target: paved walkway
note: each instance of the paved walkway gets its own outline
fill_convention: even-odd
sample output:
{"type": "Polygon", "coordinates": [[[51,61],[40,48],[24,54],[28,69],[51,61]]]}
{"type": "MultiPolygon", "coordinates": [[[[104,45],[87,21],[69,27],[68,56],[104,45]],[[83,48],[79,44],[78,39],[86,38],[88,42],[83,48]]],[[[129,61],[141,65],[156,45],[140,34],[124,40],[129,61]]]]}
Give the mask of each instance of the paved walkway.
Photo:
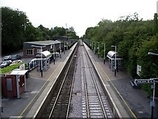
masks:
{"type": "MultiPolygon", "coordinates": [[[[100,58],[99,59],[97,54],[93,54],[95,53],[91,50],[89,50],[89,52],[94,59],[96,63],[98,63],[103,70],[104,70],[105,74],[106,75],[108,76],[112,83],[123,98],[129,106],[134,113],[135,113],[138,118],[150,118],[150,116],[151,112],[150,101],[153,100],[146,97],[148,96],[146,92],[140,89],[134,89],[130,84],[131,77],[128,75],[126,71],[121,71],[117,72],[116,77],[114,76],[114,72],[112,71],[111,70],[108,65],[108,64],[107,60],[105,64],[104,65],[103,59],[100,58]]],[[[158,118],[158,113],[157,106],[155,106],[154,115],[154,116],[158,118]]]]}
{"type": "MultiPolygon", "coordinates": [[[[46,83],[47,83],[47,80],[57,68],[61,62],[62,63],[65,60],[70,52],[70,50],[66,51],[65,50],[65,55],[63,51],[61,55],[62,57],[60,58],[59,56],[56,60],[55,65],[52,61],[48,70],[43,72],[43,77],[41,77],[41,74],[38,70],[37,72],[37,68],[36,68],[29,73],[29,78],[27,78],[26,85],[27,88],[26,88],[25,92],[21,94],[19,99],[15,98],[11,99],[3,98],[2,101],[3,110],[2,117],[7,118],[11,117],[14,118],[18,118],[16,117],[20,115],[20,117],[25,117],[28,112],[31,108],[32,106],[38,98],[42,91],[45,87],[42,86],[46,83]]],[[[27,59],[23,59],[26,60],[27,62],[27,59]]]]}
{"type": "MultiPolygon", "coordinates": [[[[64,53],[62,53],[62,58],[57,58],[57,59],[55,64],[51,63],[50,68],[46,71],[43,73],[43,77],[42,78],[40,72],[37,72],[37,69],[34,69],[34,70],[30,72],[30,76],[27,80],[27,89],[24,93],[20,95],[20,99],[4,99],[2,100],[3,110],[3,117],[18,116],[18,115],[25,116],[29,110],[30,110],[32,105],[36,100],[32,101],[33,98],[38,98],[37,94],[38,94],[41,89],[42,86],[47,80],[55,69],[59,66],[60,62],[64,61],[64,60],[68,55],[70,51],[66,51],[64,55],[64,53]]],[[[107,61],[104,65],[103,60],[103,59],[97,57],[96,53],[95,55],[91,50],[89,52],[96,62],[99,63],[102,68],[111,81],[120,93],[122,97],[126,100],[127,103],[130,107],[136,114],[140,118],[145,116],[146,117],[150,117],[150,110],[151,112],[150,104],[150,100],[152,99],[147,98],[147,94],[143,91],[138,89],[133,89],[129,83],[129,82],[131,79],[131,78],[126,72],[122,71],[117,72],[116,77],[114,76],[114,72],[111,71],[108,66],[107,61]]],[[[156,114],[158,115],[157,111],[155,111],[154,114],[155,116],[156,114]]]]}

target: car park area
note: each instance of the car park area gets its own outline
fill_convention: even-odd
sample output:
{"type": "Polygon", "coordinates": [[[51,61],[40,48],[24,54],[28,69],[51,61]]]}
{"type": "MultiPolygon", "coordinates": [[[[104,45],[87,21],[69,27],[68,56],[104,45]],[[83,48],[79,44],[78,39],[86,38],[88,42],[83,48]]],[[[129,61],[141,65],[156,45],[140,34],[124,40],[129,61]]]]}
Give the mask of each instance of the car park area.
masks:
{"type": "Polygon", "coordinates": [[[17,55],[11,55],[11,59],[12,61],[16,60],[20,60],[22,57],[20,55],[16,54],[17,55]]]}
{"type": "Polygon", "coordinates": [[[7,55],[9,56],[5,56],[3,59],[4,61],[7,60],[11,60],[11,55],[7,55]]]}
{"type": "Polygon", "coordinates": [[[10,60],[4,60],[6,61],[2,61],[1,65],[0,63],[0,68],[3,68],[8,66],[13,62],[10,60]]]}
{"type": "Polygon", "coordinates": [[[1,59],[3,59],[3,61],[1,61],[0,66],[0,68],[4,68],[12,64],[12,63],[15,64],[16,62],[20,62],[20,60],[22,57],[22,56],[18,54],[13,54],[15,55],[9,55],[5,56],[1,59]]]}

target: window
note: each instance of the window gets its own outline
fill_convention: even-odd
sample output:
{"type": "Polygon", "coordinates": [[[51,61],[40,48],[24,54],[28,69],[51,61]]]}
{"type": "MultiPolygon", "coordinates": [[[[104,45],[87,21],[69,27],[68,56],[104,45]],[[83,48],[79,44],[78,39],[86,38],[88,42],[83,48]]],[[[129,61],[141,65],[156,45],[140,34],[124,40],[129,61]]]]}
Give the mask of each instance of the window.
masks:
{"type": "Polygon", "coordinates": [[[42,51],[42,49],[37,49],[37,53],[41,53],[42,51]]]}
{"type": "Polygon", "coordinates": [[[26,54],[29,55],[34,55],[34,50],[32,49],[27,49],[26,54]]]}

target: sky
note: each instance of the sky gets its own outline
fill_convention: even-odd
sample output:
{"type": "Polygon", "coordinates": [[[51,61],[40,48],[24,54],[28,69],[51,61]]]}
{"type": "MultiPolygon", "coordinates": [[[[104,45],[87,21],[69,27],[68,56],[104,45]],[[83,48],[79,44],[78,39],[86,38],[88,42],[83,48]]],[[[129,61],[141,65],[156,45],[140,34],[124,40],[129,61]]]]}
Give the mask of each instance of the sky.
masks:
{"type": "Polygon", "coordinates": [[[84,35],[87,28],[97,26],[97,25],[102,19],[106,19],[114,21],[118,20],[121,16],[133,15],[135,12],[138,13],[139,18],[143,18],[143,20],[149,20],[153,19],[154,14],[157,10],[156,5],[157,0],[0,0],[0,7],[9,7],[13,9],[13,10],[17,9],[21,11],[25,12],[29,20],[33,25],[35,27],[39,26],[40,24],[47,28],[52,28],[56,26],[66,28],[73,27],[76,33],[80,37],[84,35]]]}

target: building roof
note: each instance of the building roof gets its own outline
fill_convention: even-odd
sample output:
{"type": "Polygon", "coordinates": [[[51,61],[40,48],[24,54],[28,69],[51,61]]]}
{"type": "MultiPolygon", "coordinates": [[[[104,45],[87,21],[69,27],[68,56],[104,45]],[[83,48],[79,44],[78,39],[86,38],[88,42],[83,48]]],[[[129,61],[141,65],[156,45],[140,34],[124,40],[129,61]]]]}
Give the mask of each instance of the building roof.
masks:
{"type": "Polygon", "coordinates": [[[34,45],[48,45],[57,44],[61,43],[61,42],[57,40],[53,41],[55,40],[48,40],[46,41],[36,41],[28,42],[24,42],[26,43],[34,45]]]}
{"type": "Polygon", "coordinates": [[[117,54],[118,53],[114,51],[110,51],[107,53],[107,57],[111,60],[114,60],[116,54],[116,61],[117,60],[122,60],[122,58],[119,58],[118,54],[117,54]]]}
{"type": "MultiPolygon", "coordinates": [[[[107,57],[111,57],[111,58],[114,58],[116,53],[117,54],[117,52],[114,51],[110,51],[107,53],[107,57]]],[[[116,55],[117,56],[117,55],[116,55]]]]}
{"type": "Polygon", "coordinates": [[[48,51],[44,51],[39,53],[35,56],[37,57],[41,57],[41,55],[42,53],[42,57],[45,57],[46,58],[51,56],[51,53],[48,51]]]}
{"type": "Polygon", "coordinates": [[[14,70],[9,74],[14,75],[25,75],[28,70],[24,70],[16,69],[14,70]]]}

